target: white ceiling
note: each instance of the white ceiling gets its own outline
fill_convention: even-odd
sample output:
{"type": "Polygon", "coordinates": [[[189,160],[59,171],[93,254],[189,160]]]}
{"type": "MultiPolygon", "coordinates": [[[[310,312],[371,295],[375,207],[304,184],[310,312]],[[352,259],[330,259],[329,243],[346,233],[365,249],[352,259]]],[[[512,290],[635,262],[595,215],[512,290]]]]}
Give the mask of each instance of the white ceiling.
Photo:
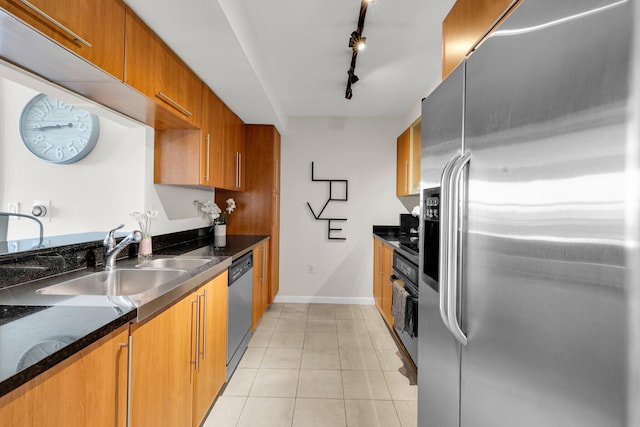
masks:
{"type": "Polygon", "coordinates": [[[180,0],[124,0],[132,9],[181,57],[218,96],[247,123],[274,123],[281,132],[286,132],[288,117],[402,117],[441,80],[441,23],[455,0],[377,0],[368,7],[363,35],[367,38],[368,48],[358,55],[356,73],[361,80],[353,85],[353,98],[348,100],[344,97],[352,50],[348,46],[349,34],[356,29],[360,4],[360,0],[180,0]]]}

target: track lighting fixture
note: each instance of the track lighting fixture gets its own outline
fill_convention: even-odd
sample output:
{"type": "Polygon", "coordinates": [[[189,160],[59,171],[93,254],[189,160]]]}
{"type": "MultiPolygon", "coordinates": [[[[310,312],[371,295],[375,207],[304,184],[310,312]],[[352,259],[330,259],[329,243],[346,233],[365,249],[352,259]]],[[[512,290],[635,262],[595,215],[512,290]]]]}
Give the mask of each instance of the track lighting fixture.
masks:
{"type": "Polygon", "coordinates": [[[352,50],[352,56],[349,70],[348,71],[348,77],[345,95],[345,99],[351,99],[353,94],[352,92],[351,85],[356,83],[359,79],[355,74],[356,63],[358,52],[362,51],[366,46],[366,37],[362,36],[364,28],[364,23],[368,4],[373,2],[375,0],[361,0],[361,5],[357,25],[357,29],[350,34],[348,45],[352,50]]]}

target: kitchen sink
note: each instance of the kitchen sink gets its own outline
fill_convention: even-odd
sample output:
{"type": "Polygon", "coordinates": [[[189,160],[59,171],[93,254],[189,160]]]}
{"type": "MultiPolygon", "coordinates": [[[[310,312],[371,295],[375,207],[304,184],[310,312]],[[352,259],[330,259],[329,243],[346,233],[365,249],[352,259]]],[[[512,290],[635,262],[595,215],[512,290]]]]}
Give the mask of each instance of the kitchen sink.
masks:
{"type": "Polygon", "coordinates": [[[216,259],[208,258],[198,258],[176,257],[174,258],[161,258],[149,260],[136,265],[136,267],[147,268],[176,269],[185,269],[187,270],[199,267],[205,264],[213,262],[216,259]]]}
{"type": "Polygon", "coordinates": [[[92,295],[115,296],[128,296],[143,293],[163,285],[187,273],[184,269],[115,269],[114,270],[98,272],[40,289],[36,293],[47,295],[92,295]]]}

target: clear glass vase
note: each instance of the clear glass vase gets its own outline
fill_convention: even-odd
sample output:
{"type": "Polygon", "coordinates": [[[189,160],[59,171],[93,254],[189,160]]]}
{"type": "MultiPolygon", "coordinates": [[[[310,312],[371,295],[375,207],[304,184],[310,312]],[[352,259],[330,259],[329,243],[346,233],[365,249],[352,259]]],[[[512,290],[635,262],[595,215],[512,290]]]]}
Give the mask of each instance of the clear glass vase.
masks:
{"type": "Polygon", "coordinates": [[[141,261],[150,260],[152,257],[152,237],[149,235],[143,237],[139,244],[138,251],[138,260],[141,261]]]}

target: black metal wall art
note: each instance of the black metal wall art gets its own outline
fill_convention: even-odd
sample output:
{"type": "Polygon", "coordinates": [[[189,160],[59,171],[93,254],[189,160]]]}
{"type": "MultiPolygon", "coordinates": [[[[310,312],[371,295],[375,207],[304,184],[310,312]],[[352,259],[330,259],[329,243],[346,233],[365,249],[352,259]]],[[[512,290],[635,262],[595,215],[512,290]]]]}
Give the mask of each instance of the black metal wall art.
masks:
{"type": "Polygon", "coordinates": [[[312,182],[327,182],[329,185],[329,196],[326,202],[318,214],[317,215],[309,202],[306,203],[315,219],[319,221],[327,221],[327,238],[330,240],[346,240],[346,237],[334,237],[334,232],[342,231],[342,228],[338,228],[334,227],[334,222],[339,221],[347,221],[347,218],[334,218],[322,217],[323,214],[329,203],[339,201],[346,202],[348,199],[348,180],[342,179],[316,179],[314,172],[314,162],[311,163],[311,178],[312,182]],[[343,188],[343,193],[339,190],[343,188]]]}

